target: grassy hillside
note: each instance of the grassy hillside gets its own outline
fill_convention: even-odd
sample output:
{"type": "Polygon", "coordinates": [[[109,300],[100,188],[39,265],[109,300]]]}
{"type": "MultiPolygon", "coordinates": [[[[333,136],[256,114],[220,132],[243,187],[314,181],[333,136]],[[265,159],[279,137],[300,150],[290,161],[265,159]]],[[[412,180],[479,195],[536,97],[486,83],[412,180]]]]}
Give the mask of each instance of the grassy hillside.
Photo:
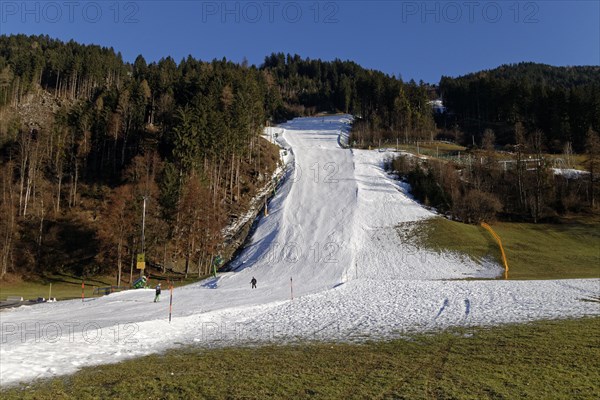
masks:
{"type": "Polygon", "coordinates": [[[177,399],[181,398],[198,399],[302,399],[306,398],[325,399],[430,399],[434,398],[477,399],[551,398],[556,399],[593,399],[600,390],[600,319],[586,319],[545,322],[488,329],[484,328],[416,336],[409,339],[359,345],[337,344],[314,344],[209,350],[188,348],[132,360],[118,364],[85,368],[74,375],[25,385],[1,392],[2,399],[81,399],[104,398],[137,399],[144,398],[177,399]]]}
{"type": "MultiPolygon", "coordinates": [[[[600,278],[600,224],[596,221],[587,221],[575,220],[557,224],[497,223],[492,226],[503,242],[508,260],[510,279],[551,279],[574,278],[600,278]]],[[[418,244],[432,249],[453,251],[465,254],[475,259],[490,258],[501,264],[501,256],[497,245],[489,233],[480,227],[447,220],[443,218],[436,218],[426,221],[420,222],[417,228],[419,235],[418,244]]]]}

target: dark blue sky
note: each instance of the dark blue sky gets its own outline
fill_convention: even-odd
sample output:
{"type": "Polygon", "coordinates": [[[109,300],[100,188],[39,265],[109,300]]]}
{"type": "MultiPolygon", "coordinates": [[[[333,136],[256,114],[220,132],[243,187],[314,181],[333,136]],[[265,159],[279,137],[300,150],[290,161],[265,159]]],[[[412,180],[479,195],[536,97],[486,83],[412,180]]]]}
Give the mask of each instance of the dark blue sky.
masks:
{"type": "Polygon", "coordinates": [[[46,34],[60,39],[111,46],[122,53],[126,61],[132,61],[141,53],[149,62],[170,55],[178,62],[189,54],[204,60],[223,57],[240,62],[245,56],[251,64],[260,64],[270,52],[298,53],[303,57],[326,59],[350,59],[366,67],[411,79],[437,83],[441,75],[454,76],[520,61],[531,61],[557,65],[600,65],[600,1],[355,1],[177,1],[84,1],[66,0],[29,2],[0,0],[0,33],[46,34]]]}

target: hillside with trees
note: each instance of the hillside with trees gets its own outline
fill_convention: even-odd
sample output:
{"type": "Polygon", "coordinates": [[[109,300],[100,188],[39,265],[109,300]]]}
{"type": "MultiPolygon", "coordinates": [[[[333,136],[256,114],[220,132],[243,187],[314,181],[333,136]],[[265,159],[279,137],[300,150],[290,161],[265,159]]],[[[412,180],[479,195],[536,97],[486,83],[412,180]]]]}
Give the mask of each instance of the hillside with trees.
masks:
{"type": "Polygon", "coordinates": [[[584,215],[597,214],[600,191],[598,158],[600,153],[600,66],[559,67],[530,63],[521,63],[470,74],[456,78],[442,77],[438,90],[446,110],[435,115],[439,138],[449,138],[468,147],[462,153],[454,154],[444,159],[399,157],[390,163],[389,168],[397,172],[410,183],[415,197],[427,205],[434,207],[455,219],[470,223],[499,219],[507,221],[555,222],[568,215],[584,215]],[[587,171],[573,171],[575,164],[587,171]]]}
{"type": "Polygon", "coordinates": [[[57,273],[92,275],[118,272],[118,277],[132,276],[136,253],[145,252],[148,262],[187,273],[208,273],[212,259],[220,250],[223,229],[246,211],[251,200],[268,181],[279,160],[278,149],[260,136],[266,124],[318,112],[347,112],[359,115],[360,141],[371,141],[383,132],[433,132],[433,120],[426,102],[424,86],[365,69],[349,61],[328,62],[272,53],[260,67],[223,60],[201,61],[190,56],[178,62],[169,57],[149,63],[140,54],[132,64],[124,61],[120,53],[111,48],[60,41],[46,36],[2,35],[0,43],[0,278],[10,274],[29,276],[57,273]],[[146,208],[144,244],[140,235],[144,203],[146,208]]]}
{"type": "Polygon", "coordinates": [[[519,143],[514,152],[500,160],[493,147],[493,135],[488,131],[485,136],[485,149],[468,152],[459,159],[420,158],[404,155],[392,159],[387,168],[398,174],[411,185],[411,193],[421,202],[456,220],[475,224],[497,220],[540,223],[539,222],[555,223],[568,216],[583,216],[592,220],[598,216],[600,192],[600,138],[597,132],[589,128],[586,137],[586,151],[582,159],[587,171],[576,171],[568,168],[566,173],[554,168],[550,159],[544,152],[543,135],[539,130],[528,134],[518,125],[519,143]]]}
{"type": "Polygon", "coordinates": [[[177,63],[169,57],[148,65],[141,55],[131,64],[123,62],[121,55],[111,49],[62,42],[45,37],[1,36],[0,41],[0,97],[3,124],[0,128],[1,184],[0,263],[2,276],[10,272],[27,275],[64,272],[82,275],[119,272],[119,276],[129,273],[136,253],[145,252],[148,261],[172,268],[203,273],[209,270],[211,257],[217,253],[221,230],[247,208],[248,203],[273,172],[279,159],[278,149],[260,137],[275,90],[270,86],[266,72],[222,60],[203,62],[190,58],[177,63]],[[146,206],[145,249],[141,242],[141,219],[144,202],[146,206]]]}
{"type": "Polygon", "coordinates": [[[577,152],[584,152],[588,128],[600,132],[600,66],[588,66],[558,67],[532,63],[519,63],[470,74],[458,78],[444,77],[440,80],[439,90],[447,110],[446,115],[437,119],[439,127],[460,132],[458,139],[467,144],[481,145],[484,131],[488,129],[493,131],[498,145],[516,144],[515,128],[516,124],[521,124],[527,132],[541,131],[544,135],[543,144],[547,150],[553,152],[562,152],[567,145],[577,152]]]}
{"type": "MultiPolygon", "coordinates": [[[[599,67],[553,67],[535,64],[510,65],[457,78],[443,78],[438,88],[449,111],[436,119],[441,128],[436,128],[431,108],[432,86],[368,70],[350,61],[321,61],[280,53],[268,55],[261,67],[223,60],[201,61],[190,56],[177,62],[169,57],[148,64],[141,54],[130,64],[113,48],[59,41],[46,36],[0,36],[0,265],[0,275],[36,276],[63,272],[78,275],[118,274],[120,280],[133,274],[136,253],[144,252],[152,265],[200,275],[208,273],[214,256],[222,251],[223,229],[237,220],[266,185],[279,162],[279,149],[261,136],[264,126],[297,116],[328,112],[346,112],[356,116],[351,136],[352,145],[360,147],[427,140],[449,133],[491,151],[500,144],[523,156],[568,148],[570,153],[588,151],[600,124],[599,67]],[[146,212],[144,241],[141,236],[141,217],[145,206],[146,212]]],[[[509,172],[491,168],[493,156],[478,155],[479,164],[450,174],[448,165],[414,170],[412,182],[428,203],[470,219],[466,204],[486,203],[499,215],[536,219],[597,204],[597,182],[591,176],[589,184],[553,178],[546,166],[534,177],[518,168],[509,172]],[[471,188],[494,197],[499,201],[473,194],[471,188]]],[[[597,169],[597,161],[588,162],[597,169]]]]}
{"type": "Polygon", "coordinates": [[[420,139],[432,139],[435,135],[436,131],[428,99],[428,86],[422,82],[418,84],[413,81],[405,82],[398,78],[376,71],[364,69],[354,62],[336,60],[332,62],[304,59],[297,55],[292,56],[279,53],[266,58],[263,67],[271,73],[280,90],[281,99],[298,114],[310,114],[321,111],[339,111],[352,114],[357,117],[353,130],[353,140],[357,146],[394,142],[399,138],[405,141],[420,139]]]}

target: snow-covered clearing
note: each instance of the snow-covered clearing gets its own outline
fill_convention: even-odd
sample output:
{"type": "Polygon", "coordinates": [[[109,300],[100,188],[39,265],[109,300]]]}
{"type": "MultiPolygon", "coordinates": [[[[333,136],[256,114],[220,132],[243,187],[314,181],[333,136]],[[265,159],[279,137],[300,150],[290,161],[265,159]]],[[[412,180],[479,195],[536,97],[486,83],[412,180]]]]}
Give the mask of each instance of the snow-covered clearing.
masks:
{"type": "Polygon", "coordinates": [[[588,171],[578,170],[579,169],[552,168],[553,173],[556,175],[560,175],[566,178],[571,179],[575,179],[584,178],[590,175],[588,171]]]}
{"type": "Polygon", "coordinates": [[[600,304],[581,300],[600,295],[600,280],[514,281],[460,279],[498,276],[502,270],[494,263],[481,264],[452,254],[439,254],[402,243],[396,229],[399,223],[424,220],[435,215],[413,201],[400,184],[386,175],[381,166],[386,153],[341,148],[347,138],[349,115],[297,119],[272,129],[279,133],[277,140],[290,151],[287,156],[290,164],[286,179],[269,205],[269,215],[261,219],[248,246],[233,263],[234,271],[173,291],[173,322],[168,321],[168,292],[163,291],[163,301],[153,304],[154,290],[135,290],[84,301],[69,301],[18,308],[1,313],[0,379],[2,385],[60,374],[72,373],[83,366],[114,362],[183,345],[228,346],[241,344],[303,340],[359,340],[365,338],[392,338],[413,332],[428,331],[454,326],[488,325],[544,319],[600,315],[600,304]],[[258,280],[258,289],[250,289],[250,281],[253,276],[258,280]]]}

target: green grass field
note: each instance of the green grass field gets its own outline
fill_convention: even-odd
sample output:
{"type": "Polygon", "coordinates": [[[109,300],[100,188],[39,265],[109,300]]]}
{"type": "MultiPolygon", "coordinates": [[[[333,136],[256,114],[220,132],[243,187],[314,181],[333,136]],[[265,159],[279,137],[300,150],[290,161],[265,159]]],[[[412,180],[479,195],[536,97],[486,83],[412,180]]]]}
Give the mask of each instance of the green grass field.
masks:
{"type": "MultiPolygon", "coordinates": [[[[419,147],[415,144],[400,144],[397,148],[394,142],[391,146],[381,146],[384,148],[396,148],[414,154],[423,155],[434,158],[439,158],[443,160],[447,160],[449,155],[455,157],[458,151],[464,156],[470,155],[475,157],[486,156],[488,155],[481,150],[470,150],[463,146],[446,142],[436,141],[428,142],[419,143],[419,147]]],[[[544,154],[544,158],[548,160],[550,167],[571,168],[583,170],[587,170],[586,163],[588,156],[583,154],[575,154],[568,156],[564,154],[544,154]],[[561,162],[557,163],[559,158],[561,162]]],[[[492,155],[497,161],[506,160],[514,160],[516,155],[504,152],[496,152],[492,155]]]]}
{"type": "MultiPolygon", "coordinates": [[[[419,143],[419,147],[415,144],[400,144],[397,149],[401,150],[415,154],[426,155],[432,157],[442,157],[459,152],[463,152],[467,150],[466,147],[450,143],[444,142],[439,142],[435,141],[433,142],[429,142],[419,143]]],[[[381,146],[385,148],[391,147],[396,148],[395,143],[391,146],[381,146]]]]}
{"type": "MultiPolygon", "coordinates": [[[[20,296],[26,299],[36,299],[40,297],[48,298],[50,294],[50,284],[52,284],[51,291],[51,297],[61,300],[76,298],[80,298],[82,291],[82,282],[81,278],[68,275],[54,275],[46,277],[40,277],[34,281],[0,282],[0,300],[5,300],[9,296],[20,296]]],[[[108,276],[86,278],[84,292],[86,298],[99,296],[99,294],[93,294],[95,289],[116,285],[116,278],[108,276]]],[[[152,276],[149,282],[150,287],[154,287],[159,281],[165,283],[168,277],[175,287],[195,282],[199,279],[194,276],[182,281],[182,275],[166,275],[155,278],[152,276]]],[[[121,286],[129,286],[128,280],[130,276],[127,274],[121,286]]],[[[135,271],[134,280],[139,276],[139,272],[135,271]]]]}
{"type": "MultiPolygon", "coordinates": [[[[502,239],[508,261],[510,279],[551,279],[574,278],[600,278],[600,224],[595,221],[586,222],[579,220],[558,224],[496,223],[491,226],[502,239]]],[[[420,245],[431,249],[453,251],[467,255],[477,260],[488,257],[502,264],[499,248],[489,233],[483,227],[460,223],[441,218],[436,218],[418,223],[416,228],[419,238],[413,239],[420,245]]]]}
{"type": "MultiPolygon", "coordinates": [[[[384,144],[382,143],[380,148],[385,149],[393,149],[400,150],[415,154],[426,155],[432,157],[443,157],[452,154],[456,154],[456,152],[466,152],[467,148],[461,145],[440,141],[427,141],[423,142],[419,142],[419,146],[415,143],[399,143],[397,147],[395,142],[384,144]]],[[[356,148],[369,149],[377,149],[379,146],[366,144],[366,145],[356,148]]]]}
{"type": "Polygon", "coordinates": [[[435,334],[413,336],[407,339],[358,345],[321,343],[289,346],[273,346],[208,350],[187,348],[131,360],[119,364],[88,367],[73,375],[28,384],[3,390],[0,394],[3,399],[86,399],[109,398],[132,399],[150,398],[155,399],[306,399],[514,399],[521,398],[544,399],[595,399],[600,391],[600,318],[575,320],[549,321],[520,325],[452,331],[435,334]]]}
{"type": "MultiPolygon", "coordinates": [[[[65,275],[55,275],[43,278],[39,278],[34,281],[0,282],[0,299],[4,300],[9,296],[20,296],[26,299],[36,299],[40,297],[48,298],[50,294],[54,298],[58,300],[77,298],[81,297],[82,288],[81,286],[82,282],[81,278],[65,275]]],[[[97,277],[85,279],[85,284],[84,293],[86,298],[91,297],[95,297],[93,293],[96,287],[104,287],[116,285],[116,279],[109,277],[97,277]]]]}

